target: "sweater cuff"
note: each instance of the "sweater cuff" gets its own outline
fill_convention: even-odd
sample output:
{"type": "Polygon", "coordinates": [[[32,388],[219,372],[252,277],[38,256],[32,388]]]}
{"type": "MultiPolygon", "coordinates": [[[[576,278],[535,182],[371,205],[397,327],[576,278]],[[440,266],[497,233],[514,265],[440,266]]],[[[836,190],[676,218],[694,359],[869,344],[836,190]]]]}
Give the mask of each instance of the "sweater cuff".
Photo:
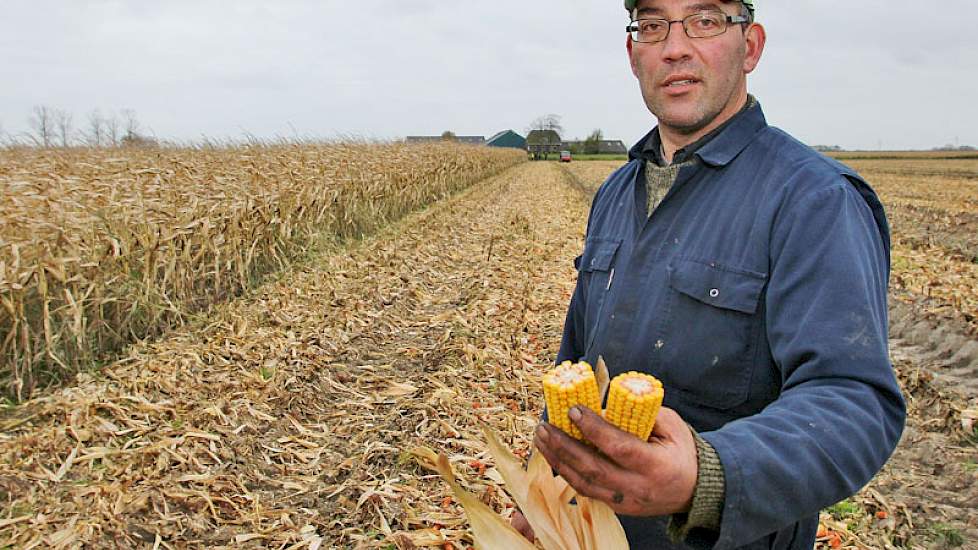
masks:
{"type": "Polygon", "coordinates": [[[698,474],[690,512],[672,515],[667,529],[670,539],[675,543],[683,541],[693,529],[706,529],[719,533],[725,496],[725,476],[718,454],[712,445],[700,437],[698,433],[690,427],[696,445],[698,468],[698,474]]]}

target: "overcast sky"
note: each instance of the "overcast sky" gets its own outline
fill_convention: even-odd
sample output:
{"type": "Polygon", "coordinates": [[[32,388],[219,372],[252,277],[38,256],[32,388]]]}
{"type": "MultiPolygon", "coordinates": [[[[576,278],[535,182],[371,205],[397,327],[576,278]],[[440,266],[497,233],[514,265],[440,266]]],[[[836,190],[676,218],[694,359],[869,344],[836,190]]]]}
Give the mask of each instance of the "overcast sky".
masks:
{"type": "MultiPolygon", "coordinates": [[[[502,0],[490,1],[378,0],[372,3],[347,0],[168,0],[159,2],[111,0],[3,0],[0,30],[0,128],[9,135],[25,131],[32,106],[44,105],[72,112],[79,127],[94,108],[106,114],[132,108],[144,127],[160,138],[179,139],[295,136],[390,138],[451,130],[459,134],[489,135],[508,127],[522,133],[534,117],[552,112],[562,116],[565,138],[583,137],[595,128],[630,145],[656,124],[641,99],[624,52],[626,14],[619,0],[502,0]]],[[[978,41],[974,34],[975,0],[940,0],[939,5],[907,0],[758,0],[758,19],[766,26],[769,41],[760,66],[749,79],[749,88],[759,99],[770,122],[810,144],[837,144],[847,148],[929,148],[949,143],[978,146],[978,41]]]]}

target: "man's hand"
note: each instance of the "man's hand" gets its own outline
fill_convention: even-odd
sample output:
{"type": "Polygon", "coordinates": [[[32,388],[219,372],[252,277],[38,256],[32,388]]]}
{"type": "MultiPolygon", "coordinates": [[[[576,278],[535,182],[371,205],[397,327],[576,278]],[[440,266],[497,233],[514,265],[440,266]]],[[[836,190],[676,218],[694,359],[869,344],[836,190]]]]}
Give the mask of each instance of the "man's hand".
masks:
{"type": "Polygon", "coordinates": [[[698,468],[695,443],[690,429],[675,411],[662,407],[648,442],[644,442],[633,435],[620,430],[586,407],[579,406],[571,409],[569,416],[588,440],[595,445],[595,449],[575,439],[548,423],[541,423],[536,430],[534,443],[555,471],[560,475],[581,495],[606,502],[616,513],[633,516],[659,516],[689,511],[697,479],[698,468]]]}

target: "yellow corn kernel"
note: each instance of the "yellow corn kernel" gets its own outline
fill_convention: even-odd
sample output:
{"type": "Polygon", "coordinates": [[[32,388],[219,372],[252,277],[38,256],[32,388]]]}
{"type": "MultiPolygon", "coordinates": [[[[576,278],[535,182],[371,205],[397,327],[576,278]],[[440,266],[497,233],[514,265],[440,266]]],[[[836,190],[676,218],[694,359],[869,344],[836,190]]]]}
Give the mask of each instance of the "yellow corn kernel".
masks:
{"type": "Polygon", "coordinates": [[[579,440],[583,440],[583,435],[577,427],[569,420],[568,413],[571,408],[577,405],[583,405],[600,414],[600,399],[597,383],[591,366],[587,362],[573,363],[565,361],[547,373],[543,378],[544,394],[547,406],[549,422],[566,433],[579,440]]]}
{"type": "Polygon", "coordinates": [[[635,435],[644,441],[648,441],[663,400],[664,392],[661,382],[654,377],[646,374],[632,371],[616,376],[610,384],[607,406],[605,413],[606,420],[623,430],[635,435]]]}

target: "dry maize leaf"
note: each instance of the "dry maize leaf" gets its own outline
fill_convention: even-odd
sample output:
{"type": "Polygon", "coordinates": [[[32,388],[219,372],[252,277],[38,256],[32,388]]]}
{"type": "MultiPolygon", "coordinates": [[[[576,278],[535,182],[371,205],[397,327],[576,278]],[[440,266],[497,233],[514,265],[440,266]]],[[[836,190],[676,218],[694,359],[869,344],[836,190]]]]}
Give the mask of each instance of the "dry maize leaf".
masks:
{"type": "Polygon", "coordinates": [[[582,497],[577,500],[579,515],[577,518],[584,527],[582,527],[582,550],[599,550],[598,543],[600,539],[593,529],[593,518],[591,510],[591,501],[585,497],[582,497]]]}
{"type": "MultiPolygon", "coordinates": [[[[559,534],[561,545],[555,548],[562,549],[578,549],[583,538],[580,522],[575,519],[576,514],[575,507],[569,501],[576,495],[563,478],[553,475],[552,470],[541,453],[537,450],[531,456],[527,467],[527,471],[531,486],[530,493],[531,507],[537,506],[547,511],[543,521],[550,521],[554,530],[559,534]]],[[[529,522],[536,532],[537,525],[527,516],[529,522]]]]}
{"type": "Polygon", "coordinates": [[[973,409],[969,409],[961,411],[961,424],[963,429],[967,432],[971,432],[975,426],[978,421],[978,408],[973,409]]]}
{"type": "Polygon", "coordinates": [[[471,525],[474,541],[476,548],[488,550],[502,549],[525,550],[535,550],[535,546],[530,543],[505,520],[492,511],[488,506],[462,488],[457,482],[447,456],[439,454],[436,462],[437,470],[449,484],[455,496],[462,505],[471,525]]]}
{"type": "Polygon", "coordinates": [[[418,388],[410,384],[391,381],[393,382],[389,382],[389,388],[383,391],[380,395],[387,397],[400,397],[410,395],[418,391],[418,388]]]}
{"type": "Polygon", "coordinates": [[[608,505],[603,502],[585,497],[578,497],[577,501],[580,514],[587,533],[593,534],[593,549],[628,549],[629,545],[623,528],[614,511],[608,505]]]}
{"type": "Polygon", "coordinates": [[[527,505],[523,512],[545,550],[581,550],[580,541],[582,537],[580,523],[574,521],[573,516],[570,512],[570,505],[560,503],[553,499],[547,497],[547,491],[542,488],[547,482],[540,479],[533,479],[530,483],[530,488],[527,505]],[[546,540],[541,536],[541,532],[549,532],[551,541],[546,540]]]}
{"type": "Polygon", "coordinates": [[[391,538],[397,547],[406,549],[413,548],[434,547],[432,546],[442,547],[449,542],[445,536],[440,530],[432,529],[425,529],[413,531],[401,531],[393,534],[391,538]]]}
{"type": "MultiPolygon", "coordinates": [[[[530,495],[534,492],[541,493],[540,486],[546,483],[546,478],[542,480],[540,468],[524,470],[520,462],[500,441],[492,430],[484,426],[483,429],[489,445],[489,450],[495,461],[497,469],[503,477],[508,492],[533,528],[536,536],[546,549],[557,549],[570,548],[565,532],[560,531],[558,525],[559,507],[550,505],[547,499],[538,495],[530,495]]],[[[544,461],[545,470],[542,475],[552,480],[553,476],[544,461]]],[[[541,453],[534,453],[530,463],[535,459],[543,460],[541,453]]]]}
{"type": "Polygon", "coordinates": [[[578,539],[564,548],[587,548],[589,544],[594,544],[593,548],[604,550],[627,550],[629,546],[622,526],[613,510],[605,503],[577,495],[562,477],[553,475],[550,467],[540,452],[536,452],[531,456],[527,469],[531,480],[540,480],[539,490],[542,496],[551,508],[551,513],[559,530],[563,533],[576,533],[578,539]],[[570,502],[575,496],[577,505],[570,502]]]}

